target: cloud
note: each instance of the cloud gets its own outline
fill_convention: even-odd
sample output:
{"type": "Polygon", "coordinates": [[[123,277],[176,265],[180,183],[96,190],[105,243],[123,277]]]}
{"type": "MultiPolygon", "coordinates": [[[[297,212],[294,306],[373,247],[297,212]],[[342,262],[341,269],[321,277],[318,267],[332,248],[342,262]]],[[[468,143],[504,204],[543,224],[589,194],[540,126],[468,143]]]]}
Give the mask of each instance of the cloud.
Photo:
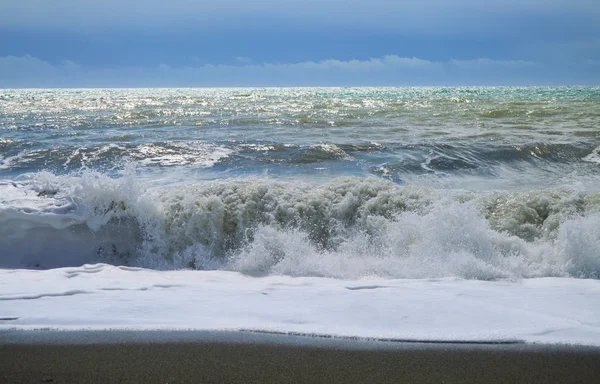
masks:
{"type": "Polygon", "coordinates": [[[66,60],[57,65],[53,65],[30,55],[26,55],[21,57],[10,56],[0,57],[0,87],[49,87],[61,84],[68,84],[78,80],[82,80],[83,71],[82,67],[72,61],[66,60]]]}
{"type": "Polygon", "coordinates": [[[271,69],[306,70],[318,71],[334,69],[352,71],[381,71],[390,69],[395,67],[408,70],[421,69],[433,69],[437,64],[433,62],[413,57],[409,58],[405,57],[400,57],[396,55],[387,55],[381,58],[372,58],[365,60],[350,60],[346,61],[333,59],[329,59],[318,61],[308,61],[288,64],[272,63],[263,64],[255,67],[263,67],[271,69]]]}
{"type": "Polygon", "coordinates": [[[473,70],[490,69],[494,68],[499,69],[509,69],[513,68],[516,69],[533,68],[540,67],[540,65],[536,63],[530,61],[520,60],[492,60],[488,58],[481,58],[473,60],[451,60],[449,64],[458,68],[469,70],[473,70]]]}
{"type": "MultiPolygon", "coordinates": [[[[336,84],[338,74],[351,71],[372,71],[368,80],[384,81],[382,73],[395,67],[419,69],[428,64],[430,71],[439,71],[440,63],[445,63],[445,69],[457,74],[463,64],[451,61],[484,58],[497,61],[514,58],[546,64],[546,69],[565,62],[564,57],[578,58],[579,62],[599,59],[597,42],[600,36],[600,0],[253,0],[101,0],[0,0],[0,37],[0,57],[9,55],[20,57],[27,53],[55,66],[61,66],[60,59],[69,58],[83,66],[82,71],[91,72],[90,67],[104,68],[118,78],[118,71],[150,73],[162,62],[179,71],[195,72],[201,78],[204,71],[240,73],[244,70],[204,68],[206,63],[221,63],[263,73],[265,68],[278,73],[327,68],[336,73],[329,79],[336,84]],[[400,55],[386,57],[386,52],[400,55]],[[418,60],[434,60],[429,64],[418,60]]],[[[501,79],[515,64],[495,65],[501,79]]],[[[469,63],[490,72],[493,62],[469,63]]],[[[239,78],[236,83],[250,82],[239,78]]]]}
{"type": "MultiPolygon", "coordinates": [[[[467,60],[433,61],[412,57],[403,57],[391,55],[363,60],[340,60],[332,59],[291,63],[266,63],[258,64],[247,58],[238,58],[234,64],[210,64],[186,66],[173,66],[162,64],[152,67],[87,68],[67,60],[54,65],[27,54],[21,57],[9,56],[0,58],[0,87],[163,87],[244,86],[297,86],[392,85],[475,85],[548,84],[573,83],[573,78],[556,78],[554,70],[536,62],[520,60],[493,60],[486,58],[467,60]]],[[[581,63],[590,71],[599,71],[595,63],[581,63]]]]}

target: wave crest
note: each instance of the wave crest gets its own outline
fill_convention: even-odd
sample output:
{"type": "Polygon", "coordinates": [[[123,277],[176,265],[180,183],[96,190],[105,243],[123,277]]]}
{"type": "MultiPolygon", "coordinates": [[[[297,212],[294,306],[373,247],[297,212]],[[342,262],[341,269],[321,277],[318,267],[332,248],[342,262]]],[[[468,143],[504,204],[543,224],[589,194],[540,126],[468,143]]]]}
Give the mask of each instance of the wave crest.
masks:
{"type": "Polygon", "coordinates": [[[421,278],[451,276],[479,279],[551,276],[599,277],[600,270],[600,194],[583,194],[565,190],[539,191],[524,193],[458,193],[413,186],[400,186],[382,179],[342,177],[320,185],[270,181],[263,179],[233,179],[149,189],[130,176],[114,179],[91,173],[75,177],[40,173],[29,179],[0,185],[4,198],[0,207],[1,267],[50,267],[81,264],[96,261],[164,269],[174,268],[229,269],[251,274],[277,274],[323,276],[345,278],[373,275],[395,278],[421,278]]]}

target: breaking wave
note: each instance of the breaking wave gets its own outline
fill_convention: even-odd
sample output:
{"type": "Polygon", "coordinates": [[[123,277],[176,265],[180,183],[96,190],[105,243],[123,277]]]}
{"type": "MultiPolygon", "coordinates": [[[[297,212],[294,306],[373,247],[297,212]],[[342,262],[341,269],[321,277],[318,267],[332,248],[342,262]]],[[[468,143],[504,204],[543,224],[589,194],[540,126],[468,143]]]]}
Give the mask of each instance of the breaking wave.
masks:
{"type": "Polygon", "coordinates": [[[432,278],[450,276],[474,279],[486,279],[555,276],[598,278],[600,274],[600,194],[558,190],[495,193],[453,192],[414,186],[401,186],[379,178],[340,177],[319,185],[251,178],[243,178],[150,188],[136,179],[133,171],[116,180],[91,171],[64,177],[41,171],[13,181],[0,182],[0,268],[49,268],[97,262],[162,269],[228,269],[254,275],[278,274],[343,278],[374,276],[393,278],[432,278]]]}

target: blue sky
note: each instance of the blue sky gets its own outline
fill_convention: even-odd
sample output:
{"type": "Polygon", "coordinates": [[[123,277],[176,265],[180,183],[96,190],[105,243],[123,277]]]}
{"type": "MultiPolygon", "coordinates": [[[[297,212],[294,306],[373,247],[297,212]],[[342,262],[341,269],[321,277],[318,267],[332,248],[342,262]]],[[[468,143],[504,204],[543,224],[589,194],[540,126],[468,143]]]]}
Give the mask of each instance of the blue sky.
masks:
{"type": "Polygon", "coordinates": [[[401,85],[600,84],[600,0],[429,0],[411,1],[395,0],[269,0],[253,1],[231,0],[211,1],[195,0],[0,0],[0,87],[86,87],[206,86],[401,85]]]}

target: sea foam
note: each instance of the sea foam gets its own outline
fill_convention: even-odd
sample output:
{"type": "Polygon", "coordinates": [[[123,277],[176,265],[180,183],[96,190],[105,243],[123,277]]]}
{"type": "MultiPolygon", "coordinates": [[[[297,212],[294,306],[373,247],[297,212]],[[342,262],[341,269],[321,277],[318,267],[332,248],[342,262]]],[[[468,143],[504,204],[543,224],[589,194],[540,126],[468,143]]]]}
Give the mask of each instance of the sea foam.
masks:
{"type": "Polygon", "coordinates": [[[400,186],[379,178],[340,177],[317,185],[298,182],[280,182],[256,178],[239,178],[155,187],[136,180],[134,170],[117,180],[89,171],[77,175],[61,176],[43,172],[0,184],[0,267],[48,268],[98,262],[162,269],[217,269],[234,270],[253,275],[282,274],[296,276],[321,276],[341,278],[376,276],[395,278],[427,278],[452,276],[475,279],[489,279],[552,276],[598,278],[600,272],[600,194],[558,190],[517,193],[486,193],[456,192],[413,186],[400,186]]]}

